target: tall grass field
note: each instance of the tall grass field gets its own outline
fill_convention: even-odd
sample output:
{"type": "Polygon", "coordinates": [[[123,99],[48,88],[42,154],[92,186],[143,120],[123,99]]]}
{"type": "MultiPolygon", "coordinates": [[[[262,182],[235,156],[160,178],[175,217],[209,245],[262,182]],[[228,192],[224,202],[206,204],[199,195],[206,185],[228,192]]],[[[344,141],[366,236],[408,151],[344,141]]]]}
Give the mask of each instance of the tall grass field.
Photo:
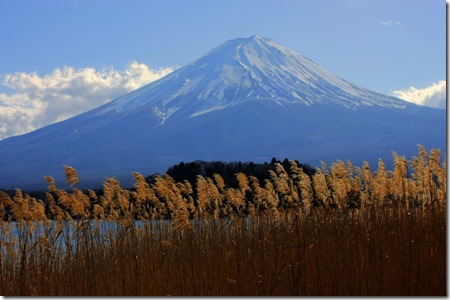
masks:
{"type": "Polygon", "coordinates": [[[288,167],[276,162],[265,179],[239,172],[231,183],[218,174],[208,177],[197,175],[195,180],[176,181],[168,173],[150,180],[134,172],[135,186],[125,190],[115,178],[105,178],[102,191],[76,189],[79,180],[76,170],[68,166],[64,169],[70,189],[66,190],[57,187],[52,177],[46,177],[49,189],[41,200],[18,189],[11,195],[5,191],[0,191],[0,294],[6,296],[307,296],[446,296],[446,162],[441,160],[441,150],[426,151],[420,144],[418,156],[408,159],[393,152],[394,170],[388,170],[381,159],[374,170],[366,163],[357,168],[350,162],[337,161],[330,166],[323,165],[312,174],[307,173],[293,160],[288,167]]]}

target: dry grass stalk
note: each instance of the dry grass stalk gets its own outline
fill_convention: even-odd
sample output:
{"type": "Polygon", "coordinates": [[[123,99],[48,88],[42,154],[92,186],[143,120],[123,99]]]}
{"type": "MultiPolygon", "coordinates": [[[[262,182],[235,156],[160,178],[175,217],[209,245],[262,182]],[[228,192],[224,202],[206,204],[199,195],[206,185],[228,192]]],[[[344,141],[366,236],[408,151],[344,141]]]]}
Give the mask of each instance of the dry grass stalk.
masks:
{"type": "Polygon", "coordinates": [[[331,193],[328,187],[325,175],[324,175],[320,169],[319,169],[313,178],[313,181],[315,193],[319,201],[329,207],[333,206],[334,202],[333,204],[331,197],[331,193]]]}
{"type": "Polygon", "coordinates": [[[67,183],[71,186],[73,186],[79,183],[79,180],[77,171],[72,167],[68,166],[64,166],[64,171],[66,178],[66,183],[67,183]]]}
{"type": "Polygon", "coordinates": [[[185,205],[180,205],[176,211],[175,212],[174,217],[172,221],[173,225],[173,230],[176,232],[182,232],[186,230],[191,228],[191,225],[189,221],[189,214],[185,205]]]}
{"type": "Polygon", "coordinates": [[[313,205],[313,191],[311,179],[306,173],[304,173],[302,169],[300,169],[299,176],[300,177],[300,181],[298,182],[298,186],[301,192],[301,196],[303,208],[304,208],[305,212],[309,212],[312,209],[313,205]]]}
{"type": "Polygon", "coordinates": [[[203,176],[199,175],[197,175],[197,191],[198,207],[200,215],[201,216],[203,216],[211,200],[211,198],[209,192],[209,185],[207,181],[203,176]]]}
{"type": "Polygon", "coordinates": [[[389,193],[390,187],[390,182],[388,174],[384,163],[382,159],[379,159],[377,171],[373,181],[374,189],[374,194],[376,197],[376,203],[380,206],[382,206],[386,198],[389,193]]]}
{"type": "Polygon", "coordinates": [[[221,193],[225,193],[224,192],[226,185],[224,180],[220,174],[215,173],[213,176],[215,182],[218,188],[221,193]]]}
{"type": "Polygon", "coordinates": [[[249,184],[249,180],[246,174],[239,172],[240,173],[236,173],[235,176],[238,182],[241,192],[244,193],[247,191],[251,191],[250,185],[249,184]]]}

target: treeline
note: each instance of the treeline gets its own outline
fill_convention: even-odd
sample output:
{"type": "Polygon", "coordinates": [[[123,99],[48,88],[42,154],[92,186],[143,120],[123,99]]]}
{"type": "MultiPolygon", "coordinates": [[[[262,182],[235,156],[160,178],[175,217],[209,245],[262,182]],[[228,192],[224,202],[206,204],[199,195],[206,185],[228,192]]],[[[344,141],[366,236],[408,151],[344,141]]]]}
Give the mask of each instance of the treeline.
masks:
{"type": "MultiPolygon", "coordinates": [[[[238,173],[243,173],[249,176],[253,176],[261,182],[270,178],[269,170],[276,171],[276,165],[281,164],[288,174],[291,175],[291,171],[290,167],[291,163],[286,157],[283,161],[278,160],[274,157],[272,158],[270,163],[264,162],[265,163],[243,162],[228,162],[215,161],[211,162],[201,161],[196,161],[187,163],[182,162],[169,168],[166,173],[176,181],[181,182],[185,180],[189,181],[192,185],[196,185],[197,176],[200,175],[204,177],[212,177],[216,174],[220,175],[228,186],[234,188],[239,187],[239,182],[235,175],[238,173]]],[[[315,175],[316,170],[308,164],[303,164],[295,160],[295,164],[305,172],[309,176],[315,175]]],[[[151,176],[146,179],[150,183],[154,183],[156,178],[155,176],[151,176]]]]}
{"type": "Polygon", "coordinates": [[[171,219],[182,228],[189,225],[188,219],[244,217],[267,215],[278,217],[291,211],[306,213],[319,209],[331,209],[354,213],[376,212],[378,208],[403,207],[407,210],[413,208],[420,208],[426,213],[431,206],[445,209],[446,201],[446,162],[441,162],[441,150],[433,149],[428,153],[424,147],[419,145],[419,153],[409,161],[393,151],[394,170],[387,170],[381,158],[376,169],[372,169],[366,161],[361,167],[354,167],[351,162],[336,161],[329,167],[325,165],[315,170],[296,161],[285,160],[281,162],[274,159],[270,164],[205,162],[181,163],[169,169],[166,174],[146,178],[138,173],[133,173],[135,184],[131,190],[123,189],[116,178],[108,178],[104,181],[102,190],[98,191],[91,190],[83,191],[75,187],[79,181],[76,170],[68,166],[64,167],[67,182],[72,188],[68,191],[57,187],[52,177],[47,176],[48,190],[43,198],[35,198],[17,189],[13,196],[0,191],[0,218],[7,220],[44,220],[97,219],[116,220],[124,218],[137,219],[171,219]]]}

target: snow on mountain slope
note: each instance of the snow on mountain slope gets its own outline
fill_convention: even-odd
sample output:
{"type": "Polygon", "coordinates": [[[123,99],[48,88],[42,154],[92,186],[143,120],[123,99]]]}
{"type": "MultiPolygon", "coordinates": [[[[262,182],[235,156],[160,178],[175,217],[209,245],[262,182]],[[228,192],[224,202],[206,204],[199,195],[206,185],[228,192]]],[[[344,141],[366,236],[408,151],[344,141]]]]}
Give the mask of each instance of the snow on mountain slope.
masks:
{"type": "Polygon", "coordinates": [[[85,113],[21,136],[13,137],[0,141],[0,188],[14,188],[45,189],[44,175],[53,175],[59,184],[63,184],[63,164],[77,168],[81,179],[80,188],[98,186],[107,175],[117,177],[126,185],[131,186],[131,172],[138,171],[145,175],[165,171],[168,167],[181,161],[205,160],[268,161],[273,157],[294,159],[314,165],[323,160],[329,162],[339,159],[351,159],[356,165],[364,159],[375,164],[379,158],[390,159],[392,149],[403,155],[416,155],[416,144],[445,149],[446,125],[445,110],[426,108],[364,89],[337,77],[301,55],[270,40],[257,36],[228,41],[212,50],[197,60],[152,83],[85,113]]]}
{"type": "Polygon", "coordinates": [[[176,112],[180,110],[192,117],[205,113],[228,107],[247,100],[264,99],[269,99],[281,105],[286,102],[307,105],[312,105],[316,103],[332,103],[354,109],[364,105],[397,108],[404,108],[410,104],[397,98],[387,96],[358,87],[328,72],[313,62],[292,50],[284,47],[271,40],[256,35],[251,37],[231,40],[212,50],[198,60],[149,85],[122,97],[106,105],[99,113],[113,112],[128,113],[150,105],[153,112],[159,119],[163,123],[176,112]]]}

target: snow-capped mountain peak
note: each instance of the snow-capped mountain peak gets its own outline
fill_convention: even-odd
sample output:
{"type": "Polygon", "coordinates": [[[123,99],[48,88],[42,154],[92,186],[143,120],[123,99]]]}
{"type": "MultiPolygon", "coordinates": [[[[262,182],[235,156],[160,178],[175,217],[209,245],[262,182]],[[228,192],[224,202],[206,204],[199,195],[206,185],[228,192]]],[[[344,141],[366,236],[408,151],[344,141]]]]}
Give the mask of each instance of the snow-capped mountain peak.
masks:
{"type": "Polygon", "coordinates": [[[241,38],[230,40],[208,52],[199,59],[177,70],[163,78],[122,97],[104,106],[100,114],[111,111],[129,113],[149,105],[162,124],[176,112],[181,113],[185,116],[194,117],[241,103],[245,101],[273,101],[280,105],[284,103],[295,103],[308,106],[319,104],[327,104],[340,105],[350,109],[356,109],[360,106],[382,106],[396,108],[403,108],[407,106],[407,102],[370,91],[352,84],[328,72],[313,62],[294,51],[279,44],[272,40],[256,35],[247,38],[241,38]]]}

